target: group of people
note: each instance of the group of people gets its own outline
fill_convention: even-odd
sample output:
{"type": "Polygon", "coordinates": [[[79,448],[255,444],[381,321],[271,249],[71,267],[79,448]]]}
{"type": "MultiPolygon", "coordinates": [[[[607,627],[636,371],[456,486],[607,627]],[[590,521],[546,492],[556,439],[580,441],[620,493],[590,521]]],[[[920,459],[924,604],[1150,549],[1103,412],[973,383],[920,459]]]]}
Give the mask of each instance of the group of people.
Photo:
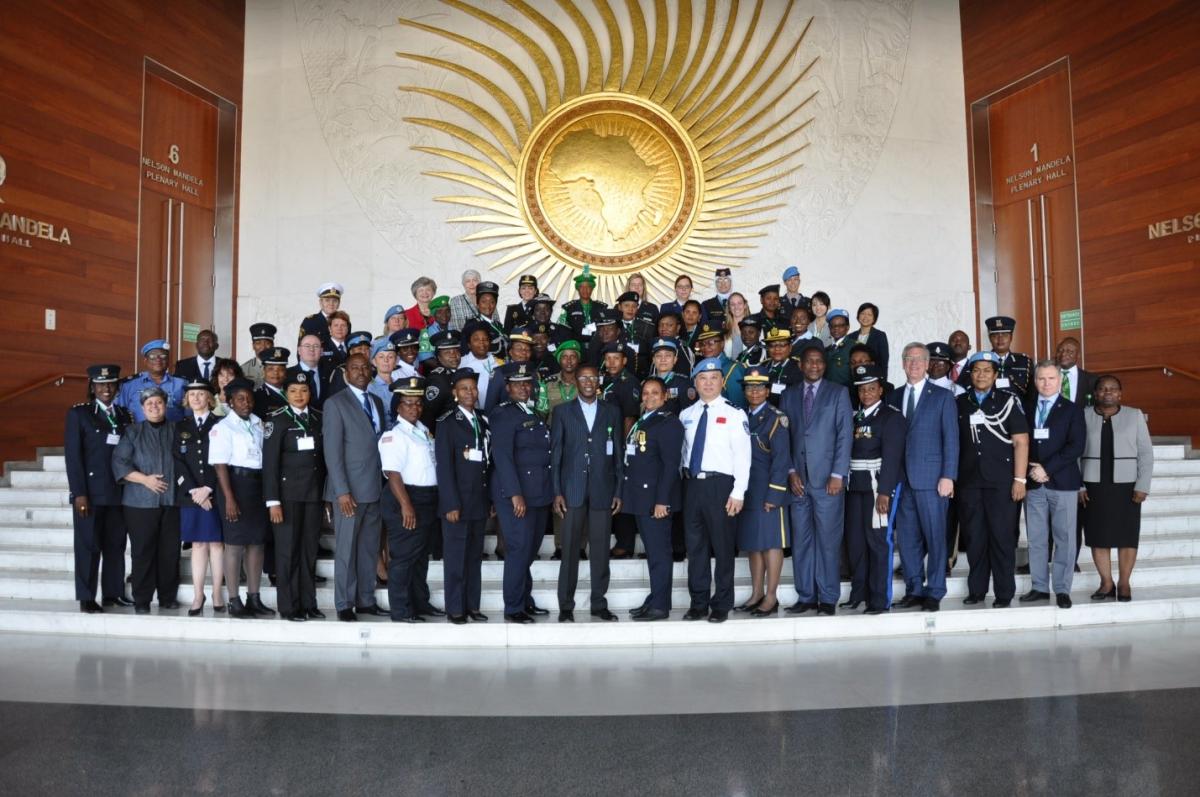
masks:
{"type": "Polygon", "coordinates": [[[580,560],[589,561],[591,617],[615,622],[606,602],[611,558],[632,558],[640,534],[649,573],[650,593],[630,614],[637,621],[665,620],[672,608],[672,563],[686,558],[689,605],[682,619],[724,622],[735,610],[757,618],[779,614],[782,565],[790,552],[796,599],[787,614],[835,615],[845,579],[850,593],[840,608],[878,614],[900,607],[938,611],[960,547],[969,562],[967,603],[1008,607],[1016,597],[1016,554],[1024,505],[1032,586],[1020,602],[1050,601],[1068,609],[1078,548],[1084,532],[1101,578],[1093,599],[1130,600],[1141,505],[1149,491],[1153,452],[1144,415],[1122,404],[1120,380],[1080,369],[1078,340],[1064,338],[1054,359],[1037,362],[1010,350],[1015,321],[1002,315],[985,321],[991,350],[972,353],[969,335],[957,330],[945,342],[907,343],[900,351],[906,383],[896,388],[886,381],[890,350],[875,304],[861,304],[852,333],[849,315],[821,291],[805,297],[796,267],[760,291],[757,311],[734,289],[728,268],[715,271],[713,296],[699,301],[686,274],[675,280],[675,300],[655,307],[635,274],[612,308],[592,297],[596,278],[585,268],[559,315],[532,275],[520,277],[518,301],[499,313],[499,287],[468,270],[461,295],[446,297],[424,276],[413,283],[414,305],[389,307],[380,332],[353,330],[337,282],[319,286],[320,309],[300,323],[295,356],[276,344],[277,327],[261,321],[250,326],[256,356],[244,364],[218,357],[217,334],[205,329],[171,374],[168,343],[157,339],[142,346],[144,371],[123,380],[115,364],[89,367],[89,399],[66,414],[66,459],[75,522],[76,592],[83,612],[102,612],[102,605],[177,608],[181,543],[191,548],[192,616],[203,614],[209,572],[213,610],[238,617],[324,618],[316,600],[321,529],[333,528],[335,613],[342,622],[373,614],[408,623],[446,614],[452,623],[480,622],[484,534],[494,526],[503,567],[504,620],[523,624],[550,613],[533,600],[531,566],[546,534],[555,534],[558,621],[573,622],[580,560]],[[735,607],[733,562],[740,551],[749,557],[752,593],[735,607]],[[427,577],[430,558],[442,560],[444,609],[434,606],[427,577]],[[893,548],[899,547],[905,595],[893,601],[893,548]],[[125,594],[125,537],[132,553],[132,601],[125,594]],[[264,574],[276,587],[275,609],[261,599],[264,574]],[[1112,580],[1111,548],[1119,549],[1119,581],[1112,580]],[[388,610],[375,602],[380,585],[387,587],[388,610]]]}

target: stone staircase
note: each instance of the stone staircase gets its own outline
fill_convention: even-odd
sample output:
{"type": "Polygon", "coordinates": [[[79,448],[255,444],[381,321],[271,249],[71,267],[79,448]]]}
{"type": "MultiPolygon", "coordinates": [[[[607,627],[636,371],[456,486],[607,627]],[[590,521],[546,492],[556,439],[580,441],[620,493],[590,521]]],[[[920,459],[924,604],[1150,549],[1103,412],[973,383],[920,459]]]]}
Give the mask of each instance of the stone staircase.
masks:
{"type": "MultiPolygon", "coordinates": [[[[102,615],[83,615],[74,600],[71,514],[63,456],[44,450],[36,463],[12,463],[0,492],[0,631],[198,640],[427,647],[640,645],[645,644],[718,644],[1018,630],[1169,620],[1200,616],[1200,458],[1194,458],[1189,444],[1176,440],[1158,440],[1151,498],[1145,503],[1133,601],[1093,603],[1087,598],[1099,583],[1086,549],[1082,554],[1070,611],[1043,604],[1002,610],[960,605],[966,593],[967,566],[963,556],[951,577],[941,613],[895,611],[875,618],[842,611],[834,618],[799,617],[745,618],[735,615],[725,624],[687,623],[677,620],[646,624],[628,622],[624,610],[640,604],[649,590],[645,560],[612,561],[608,606],[623,617],[619,623],[588,622],[588,564],[581,562],[576,625],[559,625],[549,618],[527,627],[503,624],[501,589],[503,563],[492,559],[483,563],[483,611],[491,616],[491,623],[456,626],[441,622],[405,626],[371,618],[355,624],[324,622],[240,621],[211,613],[211,601],[200,619],[185,616],[192,597],[189,552],[182,552],[179,600],[184,608],[135,617],[131,609],[109,609],[102,615]]],[[[549,560],[553,541],[545,538],[541,559],[533,564],[534,596],[539,605],[555,610],[558,562],[549,560]]],[[[685,562],[674,565],[673,619],[688,606],[685,562]]],[[[320,558],[317,571],[330,580],[318,590],[318,604],[332,617],[333,559],[320,558]]],[[[749,595],[748,564],[744,558],[737,561],[737,600],[749,595]]],[[[442,563],[430,562],[429,583],[436,603],[441,603],[442,563]]],[[[787,561],[780,596],[785,605],[794,600],[787,561]]],[[[274,590],[264,582],[263,601],[274,606],[274,590]]],[[[1029,588],[1029,576],[1018,576],[1018,595],[1029,588]]],[[[387,606],[386,590],[377,591],[378,603],[387,606]]],[[[332,550],[332,539],[326,534],[321,547],[332,550]]],[[[903,594],[903,584],[897,579],[893,592],[903,594]]]]}

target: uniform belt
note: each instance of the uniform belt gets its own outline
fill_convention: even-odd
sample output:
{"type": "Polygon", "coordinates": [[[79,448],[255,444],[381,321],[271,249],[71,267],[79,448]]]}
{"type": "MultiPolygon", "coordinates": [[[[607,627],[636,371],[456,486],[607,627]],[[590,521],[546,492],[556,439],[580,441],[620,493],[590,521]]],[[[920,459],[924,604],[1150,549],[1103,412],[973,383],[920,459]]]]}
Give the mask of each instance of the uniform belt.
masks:
{"type": "Polygon", "coordinates": [[[722,472],[710,471],[701,471],[695,474],[691,474],[690,471],[685,470],[684,472],[685,478],[701,480],[720,477],[733,478],[732,474],[727,474],[722,472]]]}
{"type": "Polygon", "coordinates": [[[231,474],[238,476],[254,478],[262,478],[262,470],[237,466],[228,466],[228,469],[231,474]]]}
{"type": "Polygon", "coordinates": [[[850,471],[876,471],[881,469],[882,465],[882,458],[868,459],[856,459],[852,458],[850,461],[850,471]]]}
{"type": "MultiPolygon", "coordinates": [[[[873,496],[878,494],[878,475],[882,467],[882,458],[870,459],[852,459],[850,461],[850,471],[866,471],[871,479],[871,492],[873,496]]],[[[882,517],[876,512],[872,517],[872,528],[882,528],[886,526],[886,518],[882,517]]]]}
{"type": "Polygon", "coordinates": [[[406,484],[405,486],[407,491],[415,493],[423,493],[436,492],[437,488],[436,484],[427,486],[406,484]]]}

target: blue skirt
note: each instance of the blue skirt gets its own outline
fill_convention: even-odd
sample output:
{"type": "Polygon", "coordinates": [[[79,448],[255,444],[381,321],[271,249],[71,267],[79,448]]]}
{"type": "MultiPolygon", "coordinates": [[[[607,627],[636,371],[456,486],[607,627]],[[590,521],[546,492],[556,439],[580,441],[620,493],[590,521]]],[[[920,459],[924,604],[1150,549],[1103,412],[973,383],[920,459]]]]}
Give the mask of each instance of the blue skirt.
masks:
{"type": "Polygon", "coordinates": [[[181,540],[185,542],[199,543],[216,542],[222,542],[222,526],[214,503],[214,509],[206,511],[196,506],[185,506],[180,508],[181,540]]]}
{"type": "Polygon", "coordinates": [[[790,544],[790,531],[788,515],[788,505],[780,506],[769,512],[763,510],[761,501],[753,506],[747,504],[737,516],[737,548],[742,552],[760,552],[769,550],[787,548],[790,544]]]}

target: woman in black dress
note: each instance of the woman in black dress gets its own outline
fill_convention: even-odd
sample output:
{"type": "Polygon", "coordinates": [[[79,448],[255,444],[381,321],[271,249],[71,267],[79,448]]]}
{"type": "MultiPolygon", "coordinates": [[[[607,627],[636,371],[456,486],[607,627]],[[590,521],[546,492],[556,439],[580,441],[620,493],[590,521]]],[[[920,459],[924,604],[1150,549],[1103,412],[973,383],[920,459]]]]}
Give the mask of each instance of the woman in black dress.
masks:
{"type": "Polygon", "coordinates": [[[1122,392],[1120,380],[1111,374],[1097,378],[1094,390],[1095,406],[1085,413],[1087,437],[1082,459],[1084,487],[1079,494],[1083,509],[1086,544],[1092,548],[1093,559],[1101,580],[1099,589],[1091,596],[1093,600],[1115,599],[1122,602],[1131,600],[1130,578],[1136,559],[1140,527],[1141,506],[1148,494],[1153,467],[1153,448],[1145,416],[1136,408],[1121,405],[1122,392]],[[1119,583],[1114,585],[1111,572],[1111,548],[1118,548],[1119,583]]]}

